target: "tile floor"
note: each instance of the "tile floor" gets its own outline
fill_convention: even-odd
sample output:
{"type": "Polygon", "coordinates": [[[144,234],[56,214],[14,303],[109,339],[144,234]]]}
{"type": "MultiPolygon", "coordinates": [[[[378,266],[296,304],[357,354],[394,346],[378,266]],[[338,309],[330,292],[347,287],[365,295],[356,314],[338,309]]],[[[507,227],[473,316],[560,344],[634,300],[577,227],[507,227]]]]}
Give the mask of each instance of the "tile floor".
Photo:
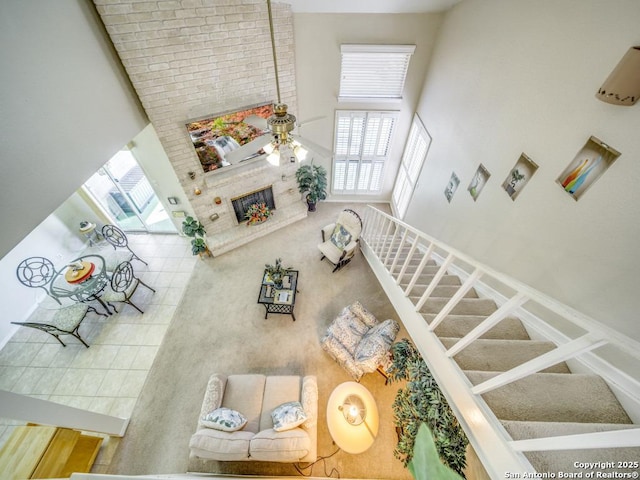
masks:
{"type": "MultiPolygon", "coordinates": [[[[106,318],[89,312],[80,328],[80,334],[91,347],[86,348],[71,336],[61,337],[68,346],[62,347],[55,338],[41,331],[23,327],[19,329],[0,352],[0,389],[22,394],[96,412],[122,417],[130,417],[163,338],[186,286],[198,257],[192,255],[188,239],[175,235],[137,235],[129,234],[129,243],[133,251],[150,265],[133,260],[132,264],[141,279],[156,290],[155,294],[140,285],[132,300],[146,313],[142,314],[129,305],[117,304],[118,313],[106,318]]],[[[25,422],[0,418],[0,446],[4,443],[15,427],[25,422]]],[[[49,315],[56,304],[48,297],[42,303],[43,308],[35,312],[33,318],[40,319],[49,315]]]]}

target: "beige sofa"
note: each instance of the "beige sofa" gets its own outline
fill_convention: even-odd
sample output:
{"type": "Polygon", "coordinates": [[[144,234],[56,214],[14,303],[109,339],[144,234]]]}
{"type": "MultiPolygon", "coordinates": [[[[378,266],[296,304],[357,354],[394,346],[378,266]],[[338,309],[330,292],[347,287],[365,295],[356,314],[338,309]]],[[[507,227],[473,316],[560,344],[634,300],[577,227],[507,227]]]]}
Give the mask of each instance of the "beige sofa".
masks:
{"type": "Polygon", "coordinates": [[[209,379],[198,422],[198,429],[189,442],[191,456],[206,459],[222,461],[262,461],[290,463],[315,461],[317,454],[317,408],[318,398],[317,381],[315,376],[267,376],[258,374],[230,375],[213,374],[209,379]],[[299,401],[302,405],[307,418],[302,425],[285,431],[274,432],[271,413],[278,406],[289,401],[299,401]],[[203,417],[221,406],[238,411],[247,418],[247,423],[239,430],[231,432],[204,427],[203,417]]]}

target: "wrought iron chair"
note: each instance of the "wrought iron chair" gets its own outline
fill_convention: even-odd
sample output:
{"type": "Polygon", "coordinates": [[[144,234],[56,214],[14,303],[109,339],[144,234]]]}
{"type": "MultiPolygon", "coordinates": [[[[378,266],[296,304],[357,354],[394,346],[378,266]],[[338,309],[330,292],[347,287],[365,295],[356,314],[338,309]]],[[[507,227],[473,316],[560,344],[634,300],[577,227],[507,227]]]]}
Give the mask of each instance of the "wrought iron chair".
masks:
{"type": "Polygon", "coordinates": [[[31,257],[21,261],[17,268],[16,274],[19,281],[24,285],[31,288],[41,288],[51,297],[61,304],[60,300],[51,290],[51,283],[58,273],[55,268],[51,260],[44,257],[31,257]]]}
{"type": "Polygon", "coordinates": [[[89,345],[80,337],[79,328],[89,310],[99,315],[106,316],[105,314],[100,313],[94,308],[88,305],[79,303],[58,309],[49,322],[10,322],[13,324],[36,329],[43,331],[53,336],[66,348],[66,344],[60,338],[61,335],[71,335],[78,339],[85,347],[89,348],[89,345]]]}
{"type": "Polygon", "coordinates": [[[140,283],[150,290],[155,293],[155,289],[149,286],[139,279],[135,275],[131,262],[125,261],[118,266],[112,274],[110,287],[101,298],[115,309],[111,302],[117,302],[126,303],[137,309],[140,313],[144,313],[141,309],[132,302],[131,299],[140,283]]]}
{"type": "Polygon", "coordinates": [[[358,244],[363,225],[361,218],[356,212],[350,209],[345,209],[339,215],[336,221],[322,228],[322,243],[317,246],[322,254],[321,260],[326,259],[334,265],[333,273],[350,262],[355,254],[358,244]]]}
{"type": "Polygon", "coordinates": [[[148,266],[148,263],[136,255],[131,249],[128,244],[128,240],[126,234],[120,229],[114,225],[107,224],[102,227],[102,235],[107,242],[111,244],[114,248],[114,250],[118,248],[126,248],[130,252],[132,257],[128,260],[135,259],[143,263],[148,266]]]}

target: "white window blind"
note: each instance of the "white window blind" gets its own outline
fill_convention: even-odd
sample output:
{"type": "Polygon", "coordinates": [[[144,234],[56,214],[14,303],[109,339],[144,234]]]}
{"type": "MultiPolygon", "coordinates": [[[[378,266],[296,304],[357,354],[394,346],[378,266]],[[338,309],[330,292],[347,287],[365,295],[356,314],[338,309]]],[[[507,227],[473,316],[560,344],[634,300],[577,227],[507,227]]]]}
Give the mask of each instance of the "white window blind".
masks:
{"type": "Polygon", "coordinates": [[[411,56],[415,50],[415,45],[341,45],[341,75],[339,95],[339,101],[401,100],[406,76],[411,56]]]}
{"type": "Polygon", "coordinates": [[[336,111],[336,130],[335,137],[333,179],[332,190],[337,193],[375,193],[381,189],[383,176],[384,166],[389,154],[393,132],[398,116],[397,112],[336,111]]]}
{"type": "Polygon", "coordinates": [[[413,121],[409,136],[406,143],[404,152],[392,195],[392,201],[396,216],[403,219],[406,212],[429,147],[431,139],[418,117],[416,116],[413,121]]]}

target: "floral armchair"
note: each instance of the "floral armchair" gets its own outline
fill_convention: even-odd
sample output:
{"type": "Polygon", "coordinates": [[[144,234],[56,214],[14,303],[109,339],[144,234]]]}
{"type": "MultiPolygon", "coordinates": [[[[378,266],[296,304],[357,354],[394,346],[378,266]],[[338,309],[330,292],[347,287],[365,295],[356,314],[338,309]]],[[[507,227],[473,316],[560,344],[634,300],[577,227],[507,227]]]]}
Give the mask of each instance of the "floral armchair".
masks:
{"type": "Polygon", "coordinates": [[[390,319],[380,322],[357,300],[351,305],[344,308],[330,326],[320,342],[323,349],[346,370],[358,382],[364,374],[376,371],[379,366],[385,364],[389,350],[399,330],[398,322],[390,319]]]}
{"type": "Polygon", "coordinates": [[[350,209],[345,209],[339,215],[336,222],[325,226],[322,230],[322,243],[317,246],[322,254],[321,260],[326,259],[330,261],[334,266],[334,272],[350,262],[356,251],[363,226],[360,216],[354,211],[350,209]]]}

